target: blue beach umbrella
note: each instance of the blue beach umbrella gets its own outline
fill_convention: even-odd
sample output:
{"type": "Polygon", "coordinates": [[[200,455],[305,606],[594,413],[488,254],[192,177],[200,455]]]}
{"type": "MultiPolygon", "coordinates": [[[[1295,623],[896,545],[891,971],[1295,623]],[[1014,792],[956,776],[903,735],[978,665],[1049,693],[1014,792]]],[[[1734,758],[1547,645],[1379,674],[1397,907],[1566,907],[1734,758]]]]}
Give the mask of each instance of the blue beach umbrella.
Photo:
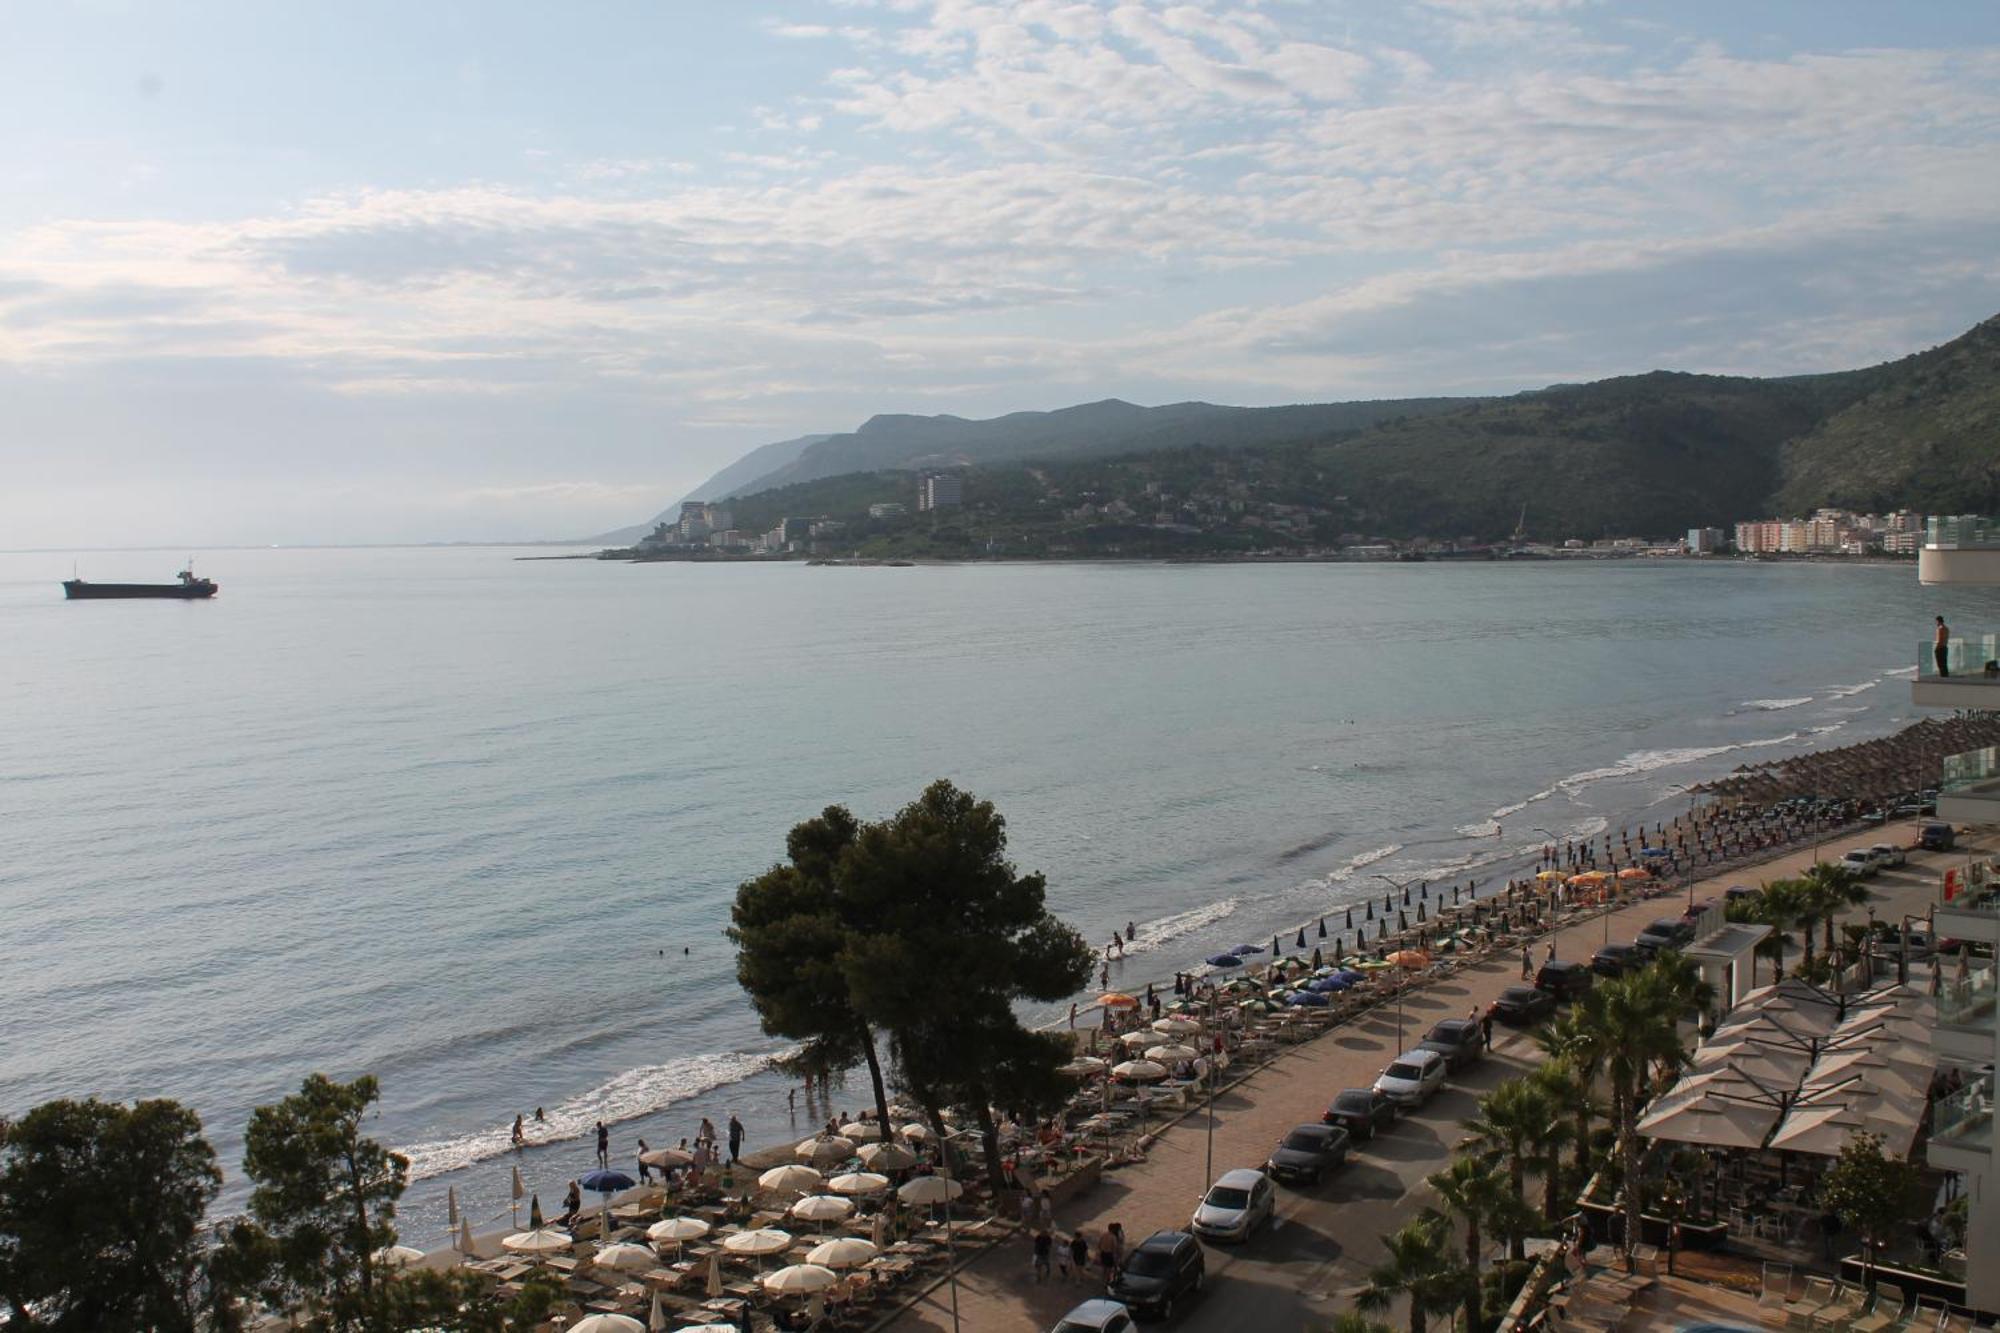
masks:
{"type": "Polygon", "coordinates": [[[1205,961],[1211,966],[1219,968],[1230,968],[1242,966],[1242,959],[1234,955],[1226,953],[1207,957],[1205,961]]]}
{"type": "Polygon", "coordinates": [[[1365,973],[1352,969],[1342,969],[1332,974],[1334,978],[1345,980],[1351,985],[1365,979],[1365,973]]]}
{"type": "Polygon", "coordinates": [[[1264,952],[1262,946],[1251,944],[1240,944],[1231,948],[1229,952],[1237,955],[1260,954],[1264,952]]]}
{"type": "Polygon", "coordinates": [[[1286,1003],[1293,1006],[1304,1007],[1326,1007],[1331,1003],[1326,995],[1312,990],[1307,990],[1293,993],[1287,997],[1286,1003]]]}
{"type": "Polygon", "coordinates": [[[609,1170],[598,1170],[589,1173],[580,1178],[578,1183],[584,1188],[598,1193],[607,1194],[632,1187],[635,1183],[632,1178],[620,1172],[609,1170]]]}
{"type": "Polygon", "coordinates": [[[1343,991],[1350,987],[1352,983],[1335,976],[1316,977],[1305,988],[1311,992],[1320,993],[1343,991]]]}

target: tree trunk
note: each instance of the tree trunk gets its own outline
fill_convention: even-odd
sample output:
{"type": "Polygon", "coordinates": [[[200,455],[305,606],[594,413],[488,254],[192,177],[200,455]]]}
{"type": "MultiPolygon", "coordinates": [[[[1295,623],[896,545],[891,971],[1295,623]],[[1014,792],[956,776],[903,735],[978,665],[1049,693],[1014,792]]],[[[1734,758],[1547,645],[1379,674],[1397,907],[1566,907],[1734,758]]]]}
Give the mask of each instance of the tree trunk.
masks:
{"type": "Polygon", "coordinates": [[[993,1192],[996,1202],[1006,1188],[997,1125],[993,1118],[991,1107],[982,1090],[975,1112],[980,1132],[989,1185],[993,1192]]]}
{"type": "Polygon", "coordinates": [[[1416,1294],[1411,1292],[1410,1333],[1426,1333],[1427,1323],[1426,1313],[1420,1301],[1416,1299],[1416,1294]]]}
{"type": "Polygon", "coordinates": [[[1544,1193],[1543,1214],[1545,1219],[1552,1222],[1559,1216],[1560,1158],[1558,1146],[1551,1144],[1543,1163],[1544,1176],[1544,1193]]]}
{"type": "Polygon", "coordinates": [[[1575,1113],[1576,1152],[1575,1157],[1579,1187],[1590,1178],[1590,1155],[1589,1140],[1590,1118],[1587,1106],[1580,1106],[1575,1113]]]}
{"type": "MultiPolygon", "coordinates": [[[[1517,1150],[1510,1154],[1510,1180],[1517,1202],[1525,1206],[1525,1164],[1523,1155],[1517,1150]]],[[[1509,1237],[1509,1258],[1518,1262],[1525,1259],[1525,1238],[1517,1228],[1509,1237]]]]}
{"type": "Polygon", "coordinates": [[[871,1031],[863,1021],[860,1025],[861,1033],[861,1043],[873,1091],[882,1141],[888,1142],[891,1131],[885,1082],[880,1060],[871,1031]]]}
{"type": "Polygon", "coordinates": [[[373,1258],[369,1238],[365,1194],[351,1140],[346,1161],[357,1230],[355,1238],[360,1248],[356,1256],[363,1326],[373,1321],[374,1314],[372,1296],[372,1274],[373,1258]]]}
{"type": "Polygon", "coordinates": [[[1477,1216],[1467,1215],[1467,1262],[1470,1278],[1464,1305],[1467,1321],[1467,1333],[1478,1333],[1482,1326],[1481,1317],[1482,1293],[1480,1277],[1481,1259],[1481,1236],[1477,1216]]]}
{"type": "Polygon", "coordinates": [[[1637,1272],[1633,1249],[1638,1244],[1642,1210],[1642,1194],[1638,1142],[1636,1132],[1636,1095],[1627,1095],[1620,1098],[1620,1140],[1625,1196],[1625,1232],[1623,1249],[1627,1274],[1637,1272]]]}

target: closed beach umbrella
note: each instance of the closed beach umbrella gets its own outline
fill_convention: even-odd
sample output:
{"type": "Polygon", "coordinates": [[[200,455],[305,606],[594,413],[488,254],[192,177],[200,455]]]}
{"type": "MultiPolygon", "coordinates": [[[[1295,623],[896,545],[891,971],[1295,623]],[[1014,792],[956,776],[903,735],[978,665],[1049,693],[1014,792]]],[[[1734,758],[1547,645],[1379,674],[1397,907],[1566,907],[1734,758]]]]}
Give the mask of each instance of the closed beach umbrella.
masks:
{"type": "Polygon", "coordinates": [[[567,1326],[569,1333],[646,1333],[645,1325],[635,1318],[614,1314],[593,1314],[567,1326]]]}
{"type": "Polygon", "coordinates": [[[850,1199],[831,1195],[811,1195],[797,1201],[789,1210],[791,1215],[802,1220],[821,1224],[823,1229],[824,1223],[844,1219],[852,1213],[854,1205],[850,1199]]]}
{"type": "Polygon", "coordinates": [[[649,1247],[629,1242],[621,1242],[602,1247],[598,1250],[592,1260],[594,1266],[614,1271],[629,1272],[643,1272],[658,1266],[658,1257],[649,1247]]]}
{"type": "Polygon", "coordinates": [[[806,1257],[808,1263],[836,1270],[859,1267],[879,1255],[879,1248],[869,1241],[854,1237],[842,1237],[823,1243],[809,1251],[806,1257]]]}
{"type": "MultiPolygon", "coordinates": [[[[448,1227],[456,1227],[460,1221],[460,1211],[456,1196],[455,1186],[449,1186],[447,1194],[447,1205],[448,1227]]],[[[518,1179],[518,1168],[516,1168],[516,1176],[518,1179]]]]}
{"type": "Polygon", "coordinates": [[[573,1237],[566,1231],[554,1228],[541,1228],[525,1232],[512,1234],[504,1237],[501,1243],[503,1248],[512,1253],[531,1255],[550,1255],[569,1251],[574,1245],[573,1237]]]}
{"type": "Polygon", "coordinates": [[[855,1145],[851,1140],[838,1136],[821,1136],[801,1142],[796,1148],[796,1155],[803,1161],[811,1163],[831,1163],[840,1161],[852,1155],[855,1145]]]}
{"type": "Polygon", "coordinates": [[[858,1155],[865,1166],[876,1172],[905,1170],[915,1166],[918,1159],[913,1152],[898,1143],[864,1144],[858,1151],[858,1155]]]}
{"type": "Polygon", "coordinates": [[[790,1233],[776,1228],[761,1228],[754,1230],[739,1232],[726,1237],[721,1241],[721,1247],[728,1253],[761,1257],[788,1249],[794,1241],[790,1233]]]}
{"type": "Polygon", "coordinates": [[[1145,1051],[1146,1060],[1166,1063],[1199,1058],[1200,1052],[1184,1045],[1177,1044],[1156,1045],[1145,1051]]]}
{"type": "Polygon", "coordinates": [[[712,1299],[721,1297],[725,1291],[720,1269],[720,1255],[710,1254],[705,1281],[705,1294],[712,1299]]]}
{"type": "Polygon", "coordinates": [[[827,1188],[837,1194],[848,1196],[863,1196],[878,1193],[887,1189],[890,1183],[886,1176],[873,1172],[863,1171],[836,1176],[828,1182],[827,1188]]]}
{"type": "Polygon", "coordinates": [[[858,1121],[840,1126],[840,1134],[857,1143],[879,1139],[883,1136],[881,1127],[868,1122],[858,1121]]]}
{"type": "Polygon", "coordinates": [[[760,1280],[767,1291],[780,1295],[807,1294],[823,1291],[838,1281],[837,1274],[823,1266],[809,1263],[787,1266],[767,1275],[760,1280]]]}
{"type": "Polygon", "coordinates": [[[376,1251],[372,1256],[375,1263],[380,1266],[395,1269],[403,1268],[424,1258],[423,1252],[413,1247],[397,1244],[376,1251]]]}
{"type": "Polygon", "coordinates": [[[530,1221],[530,1230],[538,1230],[544,1227],[544,1217],[539,1204],[539,1197],[537,1192],[531,1198],[530,1221]]]}
{"type": "Polygon", "coordinates": [[[897,1194],[902,1201],[913,1206],[927,1206],[955,1200],[963,1195],[963,1187],[948,1177],[934,1175],[915,1178],[898,1189],[897,1194]]]}
{"type": "Polygon", "coordinates": [[[1165,1066],[1148,1059],[1142,1059],[1124,1062],[1112,1068],[1112,1075],[1117,1078],[1134,1081],[1153,1081],[1166,1077],[1169,1072],[1165,1066]]]}
{"type": "Polygon", "coordinates": [[[469,1223],[469,1218],[461,1217],[459,1224],[459,1233],[457,1247],[461,1254],[469,1257],[474,1254],[475,1246],[469,1223]]]}
{"type": "MultiPolygon", "coordinates": [[[[800,1165],[786,1165],[767,1170],[758,1177],[758,1188],[775,1192],[807,1193],[817,1190],[824,1183],[822,1173],[811,1167],[800,1165]]],[[[808,1145],[802,1143],[800,1149],[802,1153],[808,1145]]]]}
{"type": "Polygon", "coordinates": [[[693,1161],[693,1154],[674,1148],[663,1148],[650,1150],[640,1155],[638,1160],[649,1167],[666,1168],[691,1165],[693,1161]]]}

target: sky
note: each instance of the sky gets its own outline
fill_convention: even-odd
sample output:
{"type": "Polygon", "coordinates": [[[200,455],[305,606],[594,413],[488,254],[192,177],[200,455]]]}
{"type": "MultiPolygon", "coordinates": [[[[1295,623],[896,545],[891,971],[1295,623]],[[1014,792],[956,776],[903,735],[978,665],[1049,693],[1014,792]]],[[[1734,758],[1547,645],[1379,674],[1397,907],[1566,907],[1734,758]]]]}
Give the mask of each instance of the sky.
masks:
{"type": "Polygon", "coordinates": [[[2000,308],[2000,9],[1982,0],[1614,3],[1585,0],[675,0],[539,3],[379,0],[22,0],[0,14],[0,548],[505,540],[576,537],[642,520],[753,446],[897,411],[981,416],[1102,399],[1258,404],[1513,390],[1659,368],[1765,375],[1852,368],[1935,346],[2000,308]]]}

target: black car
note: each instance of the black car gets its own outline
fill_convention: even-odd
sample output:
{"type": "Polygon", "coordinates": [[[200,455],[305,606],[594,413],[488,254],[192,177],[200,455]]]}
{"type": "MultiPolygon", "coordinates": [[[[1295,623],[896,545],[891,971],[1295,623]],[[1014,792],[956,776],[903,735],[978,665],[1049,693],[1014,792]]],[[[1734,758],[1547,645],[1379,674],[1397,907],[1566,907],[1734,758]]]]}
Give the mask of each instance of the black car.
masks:
{"type": "Polygon", "coordinates": [[[1265,1166],[1267,1174],[1278,1180],[1299,1181],[1316,1185],[1322,1182],[1327,1172],[1345,1162],[1351,1138],[1343,1127],[1321,1123],[1301,1125],[1294,1128],[1272,1152],[1265,1166]]]}
{"type": "Polygon", "coordinates": [[[1694,937],[1694,926],[1683,918],[1666,918],[1651,923],[1642,930],[1633,944],[1646,958],[1665,950],[1678,950],[1691,943],[1694,937]]]}
{"type": "Polygon", "coordinates": [[[1932,823],[1924,825],[1919,833],[1917,845],[1920,849],[1945,851],[1954,849],[1955,843],[1955,832],[1951,825],[1946,823],[1932,823]]]}
{"type": "Polygon", "coordinates": [[[1590,969],[1599,976],[1616,977],[1637,969],[1643,965],[1645,960],[1634,946],[1629,944],[1607,944],[1591,958],[1590,969]]]}
{"type": "Polygon", "coordinates": [[[1353,1139],[1372,1139],[1380,1128],[1392,1125],[1397,1115],[1396,1104],[1387,1095],[1372,1088],[1351,1088],[1338,1093],[1323,1116],[1323,1123],[1342,1127],[1353,1139]]]}
{"type": "Polygon", "coordinates": [[[1435,1024],[1416,1048],[1436,1051],[1445,1057],[1448,1071],[1455,1071],[1480,1059],[1484,1052],[1481,1026],[1478,1022],[1468,1019],[1446,1019],[1435,1024]]]}
{"type": "Polygon", "coordinates": [[[1163,1230],[1153,1233],[1129,1253],[1108,1288],[1109,1297],[1124,1304],[1137,1317],[1156,1316],[1163,1319],[1170,1316],[1177,1302],[1201,1290],[1205,1279],[1205,1254],[1196,1236],[1184,1231],[1163,1230]]]}
{"type": "Polygon", "coordinates": [[[1497,1020],[1515,1026],[1530,1026],[1549,1016],[1556,1007],[1555,997],[1549,991],[1527,986],[1512,986],[1504,990],[1493,1004],[1492,1011],[1497,1020]]]}
{"type": "Polygon", "coordinates": [[[1535,988],[1551,995],[1558,1000],[1574,999],[1591,989],[1595,978],[1590,968],[1581,963],[1564,960],[1551,960],[1543,964],[1535,979],[1535,988]]]}

